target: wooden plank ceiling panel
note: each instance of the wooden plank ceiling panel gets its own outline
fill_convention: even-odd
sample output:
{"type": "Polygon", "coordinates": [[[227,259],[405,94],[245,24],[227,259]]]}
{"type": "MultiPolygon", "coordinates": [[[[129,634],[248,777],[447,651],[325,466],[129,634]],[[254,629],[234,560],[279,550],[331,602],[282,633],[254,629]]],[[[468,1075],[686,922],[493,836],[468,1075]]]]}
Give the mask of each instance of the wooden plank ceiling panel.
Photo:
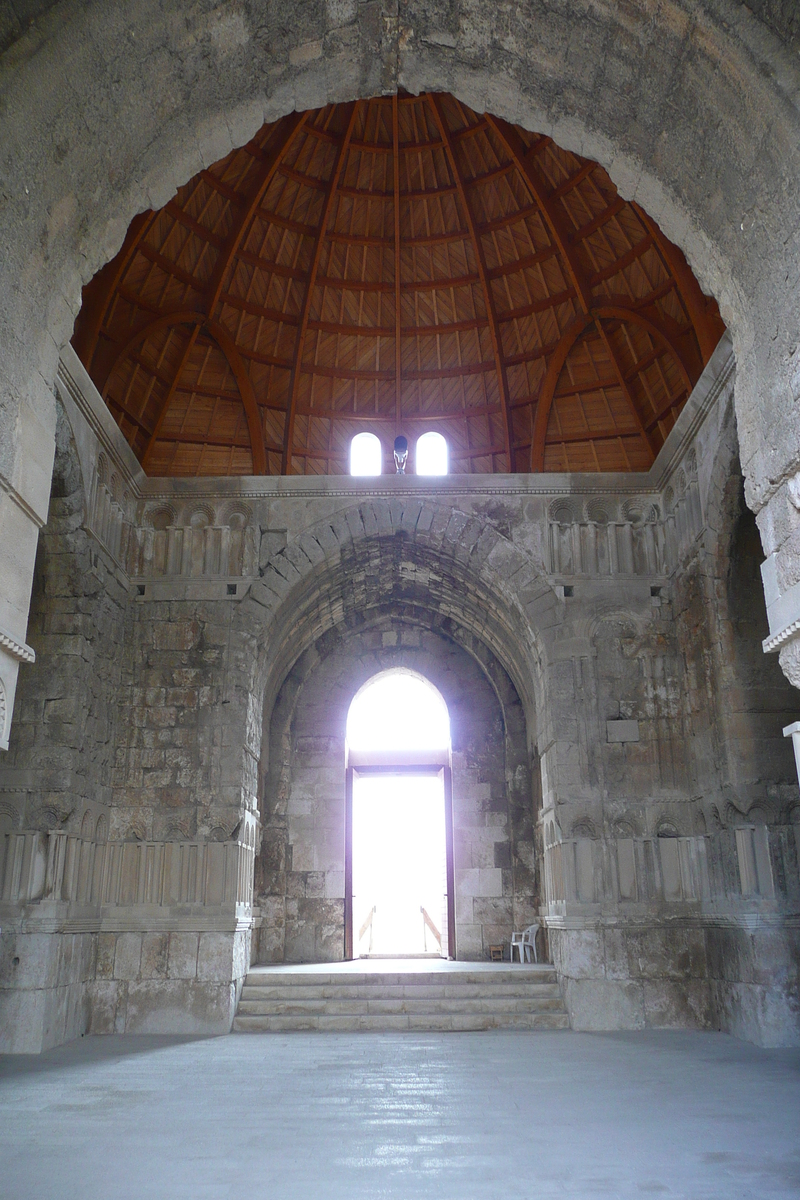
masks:
{"type": "Polygon", "coordinates": [[[152,475],[346,473],[350,438],[365,428],[379,434],[388,470],[393,436],[438,430],[449,442],[453,470],[461,472],[646,470],[666,438],[724,329],[716,303],[703,295],[682,254],[637,205],[623,201],[605,170],[540,136],[474,112],[448,94],[383,97],[286,116],[183,186],[162,210],[137,216],[117,257],[87,285],[73,340],[77,350],[144,469],[152,475]]]}

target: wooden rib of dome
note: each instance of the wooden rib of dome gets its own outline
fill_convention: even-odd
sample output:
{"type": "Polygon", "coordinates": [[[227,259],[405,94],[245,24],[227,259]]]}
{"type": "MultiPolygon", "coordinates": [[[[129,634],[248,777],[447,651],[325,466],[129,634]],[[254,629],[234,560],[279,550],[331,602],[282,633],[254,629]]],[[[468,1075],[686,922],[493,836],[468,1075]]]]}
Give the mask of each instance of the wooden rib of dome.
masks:
{"type": "Polygon", "coordinates": [[[454,472],[645,470],[651,465],[724,329],[715,302],[703,295],[682,254],[636,204],[623,201],[602,167],[490,115],[479,116],[448,94],[383,97],[287,116],[187,183],[161,211],[142,214],[133,222],[120,253],[86,286],[74,346],[146,471],[153,476],[346,473],[350,439],[362,429],[379,434],[390,470],[392,439],[437,430],[447,438],[454,472]]]}

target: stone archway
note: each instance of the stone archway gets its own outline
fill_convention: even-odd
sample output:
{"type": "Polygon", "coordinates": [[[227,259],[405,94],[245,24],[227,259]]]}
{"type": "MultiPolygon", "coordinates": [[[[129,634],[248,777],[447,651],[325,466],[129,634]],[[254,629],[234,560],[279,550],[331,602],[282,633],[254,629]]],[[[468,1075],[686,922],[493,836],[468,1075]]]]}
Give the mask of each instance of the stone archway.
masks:
{"type": "Polygon", "coordinates": [[[378,673],[399,668],[420,674],[440,692],[450,713],[452,740],[452,794],[454,827],[455,943],[459,959],[488,958],[488,945],[508,939],[509,929],[537,919],[540,882],[535,803],[538,796],[538,762],[530,755],[528,726],[515,686],[495,656],[455,622],[418,612],[415,617],[387,605],[352,616],[324,634],[302,654],[284,680],[272,711],[265,712],[260,792],[262,845],[256,868],[255,896],[263,916],[258,950],[259,961],[331,961],[344,956],[346,920],[345,719],[355,693],[378,673]]]}
{"type": "MultiPolygon", "coordinates": [[[[797,290],[774,281],[792,278],[800,253],[797,236],[798,117],[790,99],[796,73],[787,50],[757,19],[729,0],[715,14],[686,0],[662,5],[657,21],[644,1],[622,13],[615,4],[573,6],[568,14],[526,6],[514,14],[411,4],[386,12],[381,5],[330,4],[323,18],[311,3],[294,7],[291,28],[254,1],[237,7],[136,4],[120,16],[99,3],[79,6],[66,2],[51,6],[7,54],[3,98],[6,157],[20,166],[8,179],[9,202],[0,226],[6,246],[0,288],[10,299],[3,318],[4,378],[0,409],[7,434],[2,447],[3,521],[15,531],[15,555],[3,568],[19,583],[4,601],[2,621],[11,692],[21,658],[37,532],[46,512],[52,461],[54,418],[52,387],[59,349],[69,337],[82,283],[113,254],[135,212],[165,202],[178,184],[249,137],[261,123],[294,109],[396,89],[447,88],[473,106],[545,132],[605,165],[623,195],[636,198],[685,251],[701,282],[717,295],[734,338],[738,362],[737,409],[749,503],[756,508],[785,505],[785,484],[800,460],[800,442],[790,403],[796,389],[797,290]]],[[[796,583],[800,568],[771,514],[765,548],[779,558],[784,588],[796,583]]]]}
{"type": "Polygon", "coordinates": [[[506,537],[495,524],[429,495],[423,499],[410,495],[394,500],[375,498],[347,508],[307,528],[287,546],[268,556],[261,569],[261,581],[252,587],[237,619],[244,627],[263,627],[251,688],[269,711],[283,679],[305,649],[324,632],[371,609],[387,606],[398,614],[435,621],[451,619],[494,653],[513,681],[533,729],[546,719],[542,671],[547,656],[536,628],[536,620],[555,621],[556,596],[540,564],[506,537]]]}

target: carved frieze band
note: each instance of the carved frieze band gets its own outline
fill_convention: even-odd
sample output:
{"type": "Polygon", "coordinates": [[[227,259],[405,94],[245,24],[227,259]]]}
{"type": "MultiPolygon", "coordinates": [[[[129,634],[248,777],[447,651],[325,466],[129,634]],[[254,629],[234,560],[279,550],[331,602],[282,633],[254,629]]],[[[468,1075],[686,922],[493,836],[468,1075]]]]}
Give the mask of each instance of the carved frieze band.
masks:
{"type": "Polygon", "coordinates": [[[800,632],[800,619],[796,619],[775,634],[763,640],[762,645],[764,653],[770,653],[780,649],[782,646],[800,632]]]}
{"type": "Polygon", "coordinates": [[[31,663],[35,662],[35,652],[28,644],[21,643],[10,634],[0,627],[0,646],[20,662],[31,663]]]}

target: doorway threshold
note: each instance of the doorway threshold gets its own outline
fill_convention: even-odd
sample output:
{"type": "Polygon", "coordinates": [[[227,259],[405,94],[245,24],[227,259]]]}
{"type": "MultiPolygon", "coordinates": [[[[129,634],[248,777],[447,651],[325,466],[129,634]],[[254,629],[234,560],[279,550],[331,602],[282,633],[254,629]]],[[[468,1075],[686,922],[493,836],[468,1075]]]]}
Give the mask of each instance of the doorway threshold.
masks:
{"type": "Polygon", "coordinates": [[[356,961],[369,960],[431,960],[442,959],[443,956],[434,952],[428,953],[406,954],[372,954],[360,955],[356,961]]]}

